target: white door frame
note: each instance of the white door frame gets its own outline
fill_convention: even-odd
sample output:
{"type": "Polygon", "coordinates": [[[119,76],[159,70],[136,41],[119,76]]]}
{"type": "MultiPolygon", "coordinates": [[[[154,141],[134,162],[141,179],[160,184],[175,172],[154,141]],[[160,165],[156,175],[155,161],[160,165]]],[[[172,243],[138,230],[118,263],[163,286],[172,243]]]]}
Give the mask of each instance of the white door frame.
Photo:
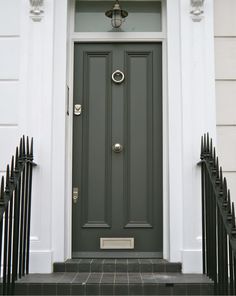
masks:
{"type": "MultiPolygon", "coordinates": [[[[75,0],[71,0],[70,11],[70,29],[69,46],[70,46],[68,59],[69,63],[69,90],[70,88],[69,97],[69,119],[68,132],[70,140],[68,144],[70,155],[72,155],[73,143],[73,98],[74,100],[73,91],[74,69],[74,44],[81,42],[95,42],[99,43],[106,42],[124,42],[122,43],[131,42],[158,42],[162,43],[162,62],[163,90],[162,104],[163,108],[163,175],[163,256],[165,259],[169,259],[169,251],[168,247],[169,241],[169,233],[167,225],[168,217],[168,186],[167,188],[168,181],[166,178],[168,175],[167,171],[168,165],[168,153],[167,155],[168,147],[167,122],[167,68],[166,54],[167,50],[166,43],[166,10],[165,1],[162,1],[162,23],[163,31],[160,33],[148,33],[144,32],[124,33],[111,32],[107,33],[106,32],[76,33],[74,31],[74,10],[75,0]]],[[[67,257],[71,259],[72,241],[72,228],[71,219],[68,219],[67,229],[66,233],[68,234],[66,239],[67,243],[67,257]]],[[[66,204],[68,208],[68,217],[72,217],[72,205],[71,201],[72,191],[72,182],[68,188],[68,193],[66,199],[68,196],[68,201],[66,204]]],[[[69,172],[72,172],[72,159],[69,159],[69,172]]],[[[72,181],[72,174],[68,178],[72,181]]]]}
{"type": "MultiPolygon", "coordinates": [[[[200,173],[196,165],[200,150],[198,143],[200,136],[203,132],[208,131],[215,137],[215,120],[214,69],[213,10],[213,0],[205,1],[205,19],[199,23],[193,23],[189,12],[191,8],[189,0],[167,0],[166,18],[167,40],[161,36],[155,40],[151,40],[153,36],[146,36],[145,40],[138,40],[137,36],[132,40],[136,41],[159,41],[163,43],[164,70],[163,77],[165,81],[163,89],[164,93],[163,105],[164,109],[164,163],[167,169],[163,172],[165,201],[164,206],[164,236],[164,257],[169,260],[183,262],[184,272],[201,272],[201,230],[200,207],[200,173]],[[204,104],[204,113],[201,109],[204,104]]],[[[73,45],[75,41],[86,41],[82,35],[69,39],[65,31],[65,27],[68,17],[67,0],[55,1],[55,24],[56,32],[54,38],[54,74],[53,97],[53,117],[52,130],[53,134],[52,185],[52,245],[53,255],[52,262],[63,261],[71,256],[71,165],[67,164],[72,161],[71,149],[72,145],[71,129],[72,125],[71,117],[64,118],[67,110],[66,103],[67,99],[65,88],[62,84],[66,81],[72,91],[71,77],[73,62],[73,45]],[[66,67],[65,55],[70,52],[67,70],[70,69],[66,79],[65,71],[66,67]],[[67,42],[68,48],[64,47],[67,42]]],[[[72,111],[72,95],[70,91],[70,111],[72,111]]],[[[108,41],[105,35],[103,41],[108,41]]],[[[93,41],[100,41],[95,38],[93,41]]],[[[118,39],[114,36],[114,41],[118,39]]]]}

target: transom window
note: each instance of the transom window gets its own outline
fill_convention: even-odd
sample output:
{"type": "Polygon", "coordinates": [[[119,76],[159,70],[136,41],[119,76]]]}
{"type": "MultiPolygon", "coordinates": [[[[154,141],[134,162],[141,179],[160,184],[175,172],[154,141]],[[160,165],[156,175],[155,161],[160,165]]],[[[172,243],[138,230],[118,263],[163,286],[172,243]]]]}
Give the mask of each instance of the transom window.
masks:
{"type": "Polygon", "coordinates": [[[105,1],[76,0],[75,9],[75,32],[143,32],[162,32],[162,9],[160,1],[120,1],[121,7],[129,13],[121,27],[117,29],[112,28],[111,24],[111,20],[105,16],[105,11],[111,9],[114,2],[109,0],[105,1]]]}

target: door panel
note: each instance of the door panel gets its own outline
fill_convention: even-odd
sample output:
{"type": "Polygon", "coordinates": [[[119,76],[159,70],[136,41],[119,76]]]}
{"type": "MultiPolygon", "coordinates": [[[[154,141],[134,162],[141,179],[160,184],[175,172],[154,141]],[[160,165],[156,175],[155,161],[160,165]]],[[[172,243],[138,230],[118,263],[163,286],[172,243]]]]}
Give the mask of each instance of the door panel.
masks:
{"type": "Polygon", "coordinates": [[[142,52],[126,52],[126,67],[128,70],[125,101],[125,127],[124,129],[126,153],[124,157],[125,159],[125,175],[124,179],[125,189],[125,195],[124,211],[126,214],[126,228],[131,227],[152,227],[152,207],[153,209],[152,199],[153,195],[152,190],[152,161],[153,157],[152,153],[153,149],[152,124],[152,102],[153,98],[152,93],[152,63],[152,52],[142,52]]]}
{"type": "Polygon", "coordinates": [[[81,199],[82,211],[83,228],[90,227],[110,227],[109,214],[111,210],[110,195],[111,197],[111,183],[110,179],[111,173],[111,155],[110,151],[111,139],[111,102],[110,98],[111,90],[109,80],[109,67],[111,63],[110,53],[98,53],[94,52],[84,54],[84,95],[87,99],[82,101],[83,110],[82,114],[83,118],[82,143],[83,147],[82,168],[82,177],[81,196],[87,197],[81,199]]]}
{"type": "Polygon", "coordinates": [[[100,251],[100,237],[134,237],[134,247],[133,252],[162,252],[162,128],[162,52],[161,44],[75,44],[74,99],[74,104],[82,104],[82,116],[74,116],[73,137],[73,187],[80,187],[80,196],[77,203],[73,203],[72,223],[73,231],[72,251],[74,256],[80,252],[95,252],[100,251]],[[113,72],[118,69],[125,73],[125,80],[120,84],[114,83],[111,78],[113,72]],[[114,153],[111,146],[116,143],[121,143],[125,149],[120,153],[114,153]]]}

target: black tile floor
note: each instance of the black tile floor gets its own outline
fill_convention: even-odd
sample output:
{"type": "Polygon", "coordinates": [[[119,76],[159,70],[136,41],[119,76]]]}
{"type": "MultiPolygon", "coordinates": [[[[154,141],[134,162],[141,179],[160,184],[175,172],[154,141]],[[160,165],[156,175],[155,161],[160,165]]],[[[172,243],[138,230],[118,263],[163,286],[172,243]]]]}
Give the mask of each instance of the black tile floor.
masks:
{"type": "Polygon", "coordinates": [[[54,273],[50,274],[30,274],[17,281],[16,286],[16,295],[213,295],[213,282],[209,280],[206,276],[198,274],[181,274],[181,263],[170,263],[164,260],[156,259],[75,259],[69,260],[64,263],[58,263],[54,264],[54,273]]]}
{"type": "Polygon", "coordinates": [[[51,274],[31,274],[18,281],[16,285],[16,294],[19,295],[213,295],[213,290],[212,283],[208,278],[203,275],[195,274],[167,273],[134,273],[128,272],[124,273],[90,272],[58,272],[51,274]]]}

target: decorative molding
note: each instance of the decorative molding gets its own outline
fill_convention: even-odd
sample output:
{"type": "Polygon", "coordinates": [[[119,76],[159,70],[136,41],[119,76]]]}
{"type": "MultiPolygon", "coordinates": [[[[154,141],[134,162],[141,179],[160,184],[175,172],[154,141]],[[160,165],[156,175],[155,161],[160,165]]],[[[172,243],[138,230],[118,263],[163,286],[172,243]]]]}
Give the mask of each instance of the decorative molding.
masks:
{"type": "Polygon", "coordinates": [[[42,8],[43,8],[44,0],[30,0],[31,9],[30,12],[30,17],[31,17],[33,21],[38,22],[40,22],[42,19],[44,11],[42,8]]]}
{"type": "Polygon", "coordinates": [[[192,17],[192,20],[195,22],[199,22],[203,19],[204,11],[204,0],[191,0],[191,7],[192,7],[190,12],[192,17]]]}

